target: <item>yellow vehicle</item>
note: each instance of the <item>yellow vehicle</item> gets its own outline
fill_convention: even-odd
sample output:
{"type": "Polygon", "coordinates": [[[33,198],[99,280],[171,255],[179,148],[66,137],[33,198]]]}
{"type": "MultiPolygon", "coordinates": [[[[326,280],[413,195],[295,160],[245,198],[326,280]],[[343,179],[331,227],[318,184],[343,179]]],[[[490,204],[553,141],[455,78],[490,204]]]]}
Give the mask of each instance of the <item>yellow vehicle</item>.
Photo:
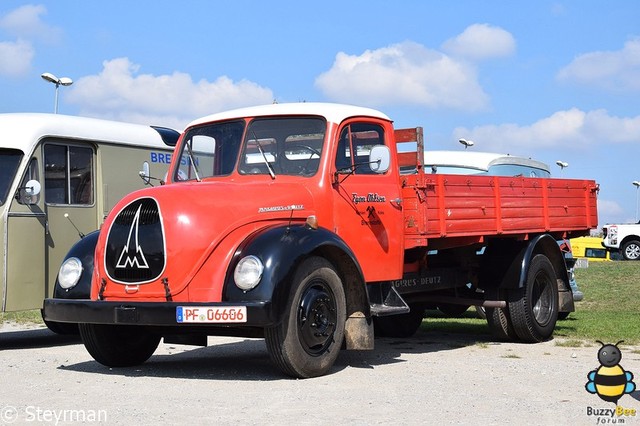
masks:
{"type": "Polygon", "coordinates": [[[98,229],[113,205],[125,195],[150,183],[151,175],[160,178],[165,176],[174,146],[179,134],[171,129],[64,115],[12,113],[0,115],[0,284],[0,312],[41,309],[44,298],[51,297],[60,264],[73,244],[90,232],[98,229]]]}
{"type": "Polygon", "coordinates": [[[580,237],[576,238],[570,239],[571,249],[572,247],[573,256],[578,259],[583,258],[587,259],[591,262],[596,261],[612,261],[611,254],[602,245],[602,238],[598,237],[580,237]]]}

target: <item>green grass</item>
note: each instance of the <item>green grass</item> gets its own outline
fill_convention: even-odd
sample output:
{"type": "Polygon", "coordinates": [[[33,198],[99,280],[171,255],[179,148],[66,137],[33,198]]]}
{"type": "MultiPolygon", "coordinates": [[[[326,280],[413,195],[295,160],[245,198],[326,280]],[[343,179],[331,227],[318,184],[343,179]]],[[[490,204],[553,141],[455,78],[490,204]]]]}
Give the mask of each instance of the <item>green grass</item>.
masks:
{"type": "Polygon", "coordinates": [[[576,269],[576,282],[585,295],[584,300],[576,304],[576,312],[572,313],[567,320],[558,322],[555,336],[591,340],[599,340],[606,343],[615,343],[622,340],[629,344],[636,344],[640,342],[640,305],[637,300],[640,288],[640,262],[616,261],[614,262],[591,262],[588,268],[582,269],[576,269]]]}
{"type": "Polygon", "coordinates": [[[9,322],[13,322],[21,324],[43,324],[41,315],[40,310],[33,310],[31,311],[26,311],[3,313],[0,312],[0,323],[9,322]]]}
{"type": "MultiPolygon", "coordinates": [[[[591,262],[588,268],[576,269],[576,282],[585,295],[584,300],[576,303],[576,312],[571,313],[567,319],[557,323],[554,335],[567,341],[569,346],[580,346],[582,341],[613,343],[623,340],[628,344],[640,344],[640,304],[637,299],[640,292],[640,262],[615,261],[613,262],[591,262]]],[[[489,331],[485,320],[477,318],[474,308],[470,308],[461,318],[446,318],[437,311],[427,311],[427,317],[422,326],[423,331],[437,331],[453,333],[482,334],[488,335],[489,331]]]]}

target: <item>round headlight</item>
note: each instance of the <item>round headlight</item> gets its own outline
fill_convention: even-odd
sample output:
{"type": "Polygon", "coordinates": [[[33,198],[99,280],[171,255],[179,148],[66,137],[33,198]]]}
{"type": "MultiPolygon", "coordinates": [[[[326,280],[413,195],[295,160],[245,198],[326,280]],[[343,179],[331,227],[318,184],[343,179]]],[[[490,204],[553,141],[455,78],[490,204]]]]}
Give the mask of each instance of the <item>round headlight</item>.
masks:
{"type": "Polygon", "coordinates": [[[264,267],[260,259],[253,255],[249,255],[241,259],[236,266],[234,273],[234,280],[237,287],[244,291],[250,290],[257,286],[260,281],[264,267]]]}
{"type": "Polygon", "coordinates": [[[69,289],[75,286],[78,282],[82,274],[83,269],[81,261],[75,257],[70,257],[63,262],[60,268],[58,275],[58,282],[63,289],[69,289]]]}

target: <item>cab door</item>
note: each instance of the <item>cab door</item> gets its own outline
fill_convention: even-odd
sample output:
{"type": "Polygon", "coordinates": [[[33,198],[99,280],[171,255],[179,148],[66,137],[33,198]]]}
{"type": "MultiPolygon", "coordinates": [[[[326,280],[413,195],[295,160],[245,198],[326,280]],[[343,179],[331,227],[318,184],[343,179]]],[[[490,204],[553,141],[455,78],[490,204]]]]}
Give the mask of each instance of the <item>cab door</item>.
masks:
{"type": "Polygon", "coordinates": [[[374,145],[390,145],[390,139],[393,134],[392,128],[387,123],[359,120],[344,122],[339,131],[339,137],[335,161],[335,178],[333,186],[335,232],[343,238],[354,252],[360,264],[367,282],[398,279],[402,276],[403,232],[403,220],[400,189],[397,168],[397,160],[392,153],[390,169],[383,173],[376,173],[369,163],[369,153],[374,145]]]}
{"type": "Polygon", "coordinates": [[[41,194],[27,197],[24,192],[28,181],[33,179],[40,181],[40,172],[41,160],[38,152],[29,161],[27,169],[20,182],[16,196],[9,199],[11,203],[8,211],[5,232],[5,281],[3,311],[16,311],[40,308],[45,295],[45,240],[46,216],[43,209],[44,205],[41,194]]]}
{"type": "Polygon", "coordinates": [[[48,289],[47,294],[51,295],[59,268],[69,249],[85,234],[98,229],[99,223],[99,215],[96,192],[96,149],[92,144],[61,140],[49,140],[43,146],[44,170],[43,185],[44,207],[48,223],[45,236],[46,240],[45,254],[46,258],[46,282],[48,289]]]}

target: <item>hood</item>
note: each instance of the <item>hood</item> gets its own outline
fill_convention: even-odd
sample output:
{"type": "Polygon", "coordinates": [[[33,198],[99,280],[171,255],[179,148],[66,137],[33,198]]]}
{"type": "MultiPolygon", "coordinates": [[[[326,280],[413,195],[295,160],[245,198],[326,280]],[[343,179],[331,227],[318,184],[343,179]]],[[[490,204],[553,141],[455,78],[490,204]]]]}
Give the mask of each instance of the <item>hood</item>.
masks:
{"type": "Polygon", "coordinates": [[[248,227],[249,231],[280,221],[305,218],[316,210],[310,191],[300,184],[281,182],[276,183],[190,182],[144,189],[128,195],[116,205],[103,225],[96,252],[99,278],[105,285],[104,294],[122,293],[124,289],[136,289],[135,294],[144,287],[151,293],[166,298],[168,292],[162,282],[166,279],[171,283],[170,294],[176,294],[183,290],[224,238],[239,227],[248,227]]]}

